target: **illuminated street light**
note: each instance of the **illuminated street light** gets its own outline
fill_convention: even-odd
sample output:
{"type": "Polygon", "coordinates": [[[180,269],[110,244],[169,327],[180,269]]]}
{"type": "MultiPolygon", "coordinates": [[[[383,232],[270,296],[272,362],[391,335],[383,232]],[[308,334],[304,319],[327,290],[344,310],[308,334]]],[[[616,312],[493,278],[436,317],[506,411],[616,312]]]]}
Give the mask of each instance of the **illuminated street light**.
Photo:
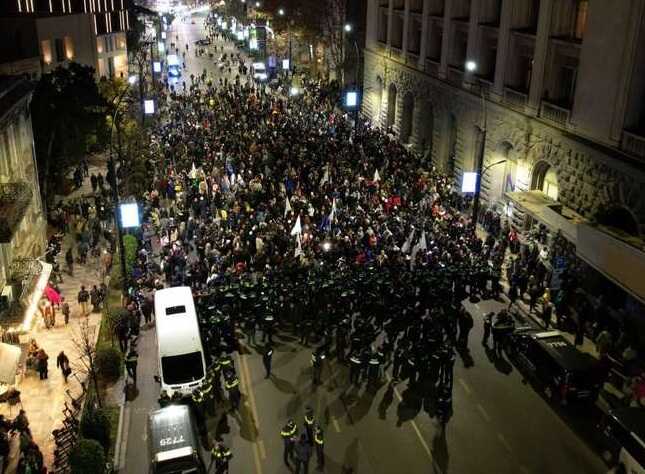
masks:
{"type": "Polygon", "coordinates": [[[260,8],[261,4],[259,1],[256,1],[255,3],[255,7],[258,8],[260,8]]]}
{"type": "Polygon", "coordinates": [[[477,68],[477,63],[474,61],[470,60],[466,62],[465,66],[467,71],[472,72],[474,72],[477,68]]]}
{"type": "Polygon", "coordinates": [[[285,10],[282,8],[281,7],[278,11],[278,13],[280,16],[284,16],[285,14],[285,10]]]}
{"type": "Polygon", "coordinates": [[[352,25],[348,23],[344,25],[344,28],[345,32],[349,32],[348,33],[352,31],[352,25]]]}
{"type": "Polygon", "coordinates": [[[128,82],[130,85],[134,85],[137,81],[138,79],[136,75],[132,75],[128,77],[128,82]]]}

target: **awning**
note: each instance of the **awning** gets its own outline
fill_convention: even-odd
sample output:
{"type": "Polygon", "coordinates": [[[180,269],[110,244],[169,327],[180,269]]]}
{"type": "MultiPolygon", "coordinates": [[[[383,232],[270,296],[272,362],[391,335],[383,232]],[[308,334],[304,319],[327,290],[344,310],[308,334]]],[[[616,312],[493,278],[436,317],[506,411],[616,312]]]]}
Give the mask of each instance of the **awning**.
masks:
{"type": "Polygon", "coordinates": [[[13,385],[15,382],[15,376],[19,364],[21,353],[21,349],[16,346],[4,343],[0,343],[0,383],[8,385],[13,385]]]}
{"type": "Polygon", "coordinates": [[[530,215],[553,231],[560,231],[565,238],[577,246],[578,235],[577,226],[588,221],[574,211],[551,199],[540,191],[534,190],[535,191],[515,192],[508,192],[504,195],[523,211],[530,215]]]}

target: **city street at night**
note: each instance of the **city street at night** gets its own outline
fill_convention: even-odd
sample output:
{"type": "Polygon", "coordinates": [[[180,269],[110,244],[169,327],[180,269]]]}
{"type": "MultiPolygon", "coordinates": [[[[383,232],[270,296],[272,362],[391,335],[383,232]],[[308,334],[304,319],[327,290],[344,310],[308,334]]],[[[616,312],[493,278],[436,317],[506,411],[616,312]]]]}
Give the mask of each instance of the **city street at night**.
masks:
{"type": "Polygon", "coordinates": [[[553,0],[13,0],[0,6],[0,474],[312,474],[645,474],[645,125],[643,55],[645,48],[645,1],[553,0]]]}

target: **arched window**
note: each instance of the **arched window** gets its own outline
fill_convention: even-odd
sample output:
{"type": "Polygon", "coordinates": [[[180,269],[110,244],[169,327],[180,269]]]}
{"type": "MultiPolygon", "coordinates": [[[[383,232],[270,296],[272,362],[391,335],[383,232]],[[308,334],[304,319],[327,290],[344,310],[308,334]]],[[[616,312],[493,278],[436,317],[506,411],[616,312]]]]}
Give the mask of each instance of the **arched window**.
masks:
{"type": "Polygon", "coordinates": [[[413,132],[413,120],[414,108],[415,104],[414,101],[414,97],[411,92],[405,94],[403,101],[403,107],[401,120],[400,135],[400,140],[404,143],[409,143],[411,136],[413,132]]]}
{"type": "Polygon", "coordinates": [[[531,183],[531,189],[540,190],[546,195],[557,202],[559,189],[557,175],[554,169],[545,161],[540,161],[534,166],[531,183]]]}
{"type": "Polygon", "coordinates": [[[391,83],[388,89],[388,97],[387,114],[386,127],[389,128],[394,126],[396,118],[397,96],[397,89],[394,83],[391,83]]]}
{"type": "Polygon", "coordinates": [[[639,236],[639,225],[633,214],[626,208],[621,206],[620,206],[615,206],[608,209],[600,211],[596,216],[597,220],[600,224],[620,230],[632,236],[639,236]]]}

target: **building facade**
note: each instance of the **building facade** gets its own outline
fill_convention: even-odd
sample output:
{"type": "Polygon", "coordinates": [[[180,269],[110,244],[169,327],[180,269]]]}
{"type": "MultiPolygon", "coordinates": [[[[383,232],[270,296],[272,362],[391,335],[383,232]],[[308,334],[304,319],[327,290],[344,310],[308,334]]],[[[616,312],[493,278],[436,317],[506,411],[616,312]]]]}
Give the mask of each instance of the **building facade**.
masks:
{"type": "MultiPolygon", "coordinates": [[[[454,176],[455,185],[460,187],[463,172],[477,171],[483,145],[482,199],[522,231],[530,217],[562,233],[577,246],[579,254],[596,252],[589,243],[598,237],[597,246],[613,250],[628,241],[620,262],[635,262],[645,271],[642,236],[645,229],[645,103],[645,0],[625,0],[610,2],[603,0],[368,0],[362,113],[376,125],[391,128],[401,141],[409,144],[439,168],[454,176]]],[[[643,301],[645,287],[614,268],[616,259],[593,259],[592,265],[643,301]]]]}
{"type": "Polygon", "coordinates": [[[9,0],[0,7],[0,72],[7,74],[27,74],[36,77],[70,61],[74,61],[94,68],[98,77],[127,77],[127,57],[126,32],[129,28],[128,1],[124,0],[14,0],[9,0]]]}
{"type": "Polygon", "coordinates": [[[48,274],[43,274],[43,269],[51,267],[46,264],[42,264],[36,259],[42,256],[45,248],[46,226],[40,193],[29,106],[33,87],[29,82],[15,77],[0,76],[0,325],[4,327],[6,323],[22,322],[25,311],[29,306],[36,288],[42,278],[46,284],[48,274]],[[5,315],[12,310],[15,310],[10,318],[5,315]]]}

